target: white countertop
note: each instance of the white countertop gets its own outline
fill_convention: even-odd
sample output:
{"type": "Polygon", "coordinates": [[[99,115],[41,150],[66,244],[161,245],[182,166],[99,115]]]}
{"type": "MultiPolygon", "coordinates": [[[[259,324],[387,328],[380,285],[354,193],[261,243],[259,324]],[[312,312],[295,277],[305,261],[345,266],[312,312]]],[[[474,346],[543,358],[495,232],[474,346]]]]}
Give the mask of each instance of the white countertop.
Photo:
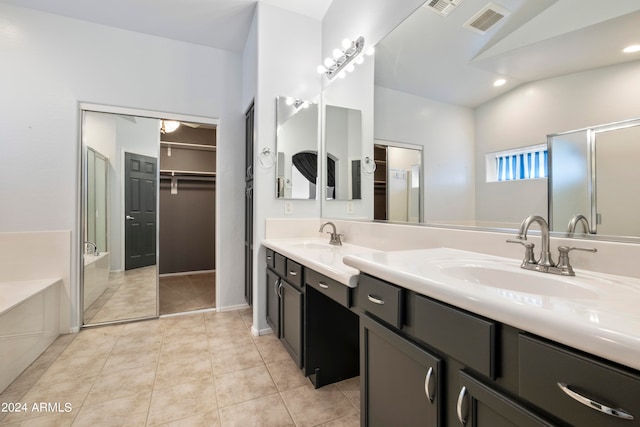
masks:
{"type": "Polygon", "coordinates": [[[264,239],[261,244],[295,261],[343,284],[349,287],[353,288],[357,286],[359,271],[356,269],[348,266],[343,263],[343,258],[348,255],[370,255],[381,252],[377,250],[350,244],[344,243],[340,246],[333,246],[328,244],[328,239],[291,238],[287,239],[264,239]]]}
{"type": "Polygon", "coordinates": [[[597,273],[576,269],[576,277],[566,277],[520,269],[518,260],[446,248],[346,254],[344,264],[360,271],[441,301],[586,352],[591,353],[632,368],[640,370],[640,279],[597,273]],[[511,280],[507,283],[486,285],[463,276],[453,277],[445,271],[453,263],[473,268],[476,264],[491,265],[517,275],[524,284],[511,280]],[[543,292],[538,292],[525,284],[547,276],[552,280],[543,292]]]}

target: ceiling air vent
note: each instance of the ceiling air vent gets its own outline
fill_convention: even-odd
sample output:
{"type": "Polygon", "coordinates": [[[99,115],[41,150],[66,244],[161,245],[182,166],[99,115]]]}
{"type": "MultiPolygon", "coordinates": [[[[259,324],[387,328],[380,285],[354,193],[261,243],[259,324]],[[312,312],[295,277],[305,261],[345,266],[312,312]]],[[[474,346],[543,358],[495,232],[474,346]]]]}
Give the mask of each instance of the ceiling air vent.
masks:
{"type": "Polygon", "coordinates": [[[463,0],[430,0],[424,5],[429,9],[438,14],[445,17],[449,15],[463,0]]]}
{"type": "Polygon", "coordinates": [[[463,27],[480,34],[484,34],[500,21],[511,14],[511,12],[504,8],[493,3],[489,3],[469,20],[463,25],[463,27]]]}

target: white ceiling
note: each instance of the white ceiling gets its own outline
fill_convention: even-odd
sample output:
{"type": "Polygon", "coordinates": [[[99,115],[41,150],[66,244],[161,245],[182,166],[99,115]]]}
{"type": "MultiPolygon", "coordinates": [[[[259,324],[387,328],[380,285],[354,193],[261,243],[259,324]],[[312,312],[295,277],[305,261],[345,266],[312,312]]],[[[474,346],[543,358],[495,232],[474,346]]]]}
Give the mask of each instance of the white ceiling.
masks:
{"type": "MultiPolygon", "coordinates": [[[[235,51],[242,51],[246,42],[257,0],[95,0],[0,0],[1,2],[52,13],[95,23],[206,46],[235,51]]],[[[259,0],[265,3],[319,20],[323,18],[332,0],[259,0]]]]}
{"type": "Polygon", "coordinates": [[[490,0],[464,0],[446,19],[423,6],[377,45],[375,77],[377,85],[456,105],[475,107],[526,82],[633,60],[640,60],[640,54],[625,55],[620,50],[631,43],[640,44],[640,0],[620,0],[605,2],[597,0],[495,0],[512,13],[482,36],[461,26],[487,4],[490,0]],[[492,87],[493,82],[500,77],[506,78],[507,84],[499,88],[492,87]]]}

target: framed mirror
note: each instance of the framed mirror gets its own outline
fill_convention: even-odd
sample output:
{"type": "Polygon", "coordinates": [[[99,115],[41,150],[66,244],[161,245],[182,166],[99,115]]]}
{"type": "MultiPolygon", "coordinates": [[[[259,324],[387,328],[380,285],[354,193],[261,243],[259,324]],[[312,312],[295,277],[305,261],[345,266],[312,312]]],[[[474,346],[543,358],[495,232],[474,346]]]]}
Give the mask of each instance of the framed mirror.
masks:
{"type": "Polygon", "coordinates": [[[82,124],[82,136],[84,164],[83,190],[85,203],[82,303],[84,324],[97,324],[136,318],[156,317],[157,313],[158,286],[157,253],[158,196],[160,120],[156,119],[92,111],[83,111],[82,124]]]}
{"type": "Polygon", "coordinates": [[[318,132],[319,112],[317,100],[311,101],[282,96],[276,98],[276,118],[277,122],[276,149],[276,197],[282,199],[316,199],[317,195],[318,167],[318,132]]]}
{"type": "MultiPolygon", "coordinates": [[[[498,181],[488,178],[496,173],[496,153],[530,151],[546,143],[548,135],[591,126],[595,123],[611,123],[635,117],[640,109],[640,86],[636,82],[640,69],[640,53],[622,49],[637,41],[637,29],[640,25],[640,3],[622,0],[614,5],[574,0],[505,0],[494,11],[499,19],[487,28],[473,28],[474,17],[485,10],[487,3],[479,0],[464,0],[445,18],[427,2],[376,45],[373,93],[373,139],[363,141],[363,151],[372,150],[376,140],[399,141],[423,147],[423,222],[430,225],[477,228],[513,232],[527,215],[537,214],[548,218],[551,201],[546,177],[531,175],[526,179],[498,181]]],[[[327,213],[336,217],[350,217],[329,207],[327,213]]],[[[362,202],[373,206],[375,197],[370,193],[362,202]]],[[[343,84],[358,85],[356,81],[346,78],[343,84]]],[[[607,235],[598,233],[597,238],[606,239],[607,235]]]]}

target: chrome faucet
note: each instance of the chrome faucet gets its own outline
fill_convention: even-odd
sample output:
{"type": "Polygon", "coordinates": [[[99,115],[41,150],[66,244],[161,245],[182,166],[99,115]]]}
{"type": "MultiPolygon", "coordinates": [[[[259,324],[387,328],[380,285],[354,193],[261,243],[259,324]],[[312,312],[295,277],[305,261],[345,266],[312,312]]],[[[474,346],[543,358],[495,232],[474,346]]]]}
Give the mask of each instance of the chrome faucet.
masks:
{"type": "Polygon", "coordinates": [[[95,255],[95,256],[99,255],[97,245],[92,242],[88,241],[86,241],[85,240],[84,245],[89,245],[93,247],[93,251],[87,251],[84,253],[95,255]]]}
{"type": "Polygon", "coordinates": [[[335,245],[339,246],[342,245],[341,238],[342,234],[338,234],[336,228],[335,224],[329,221],[327,221],[320,226],[319,232],[323,232],[325,227],[325,226],[329,225],[331,226],[333,231],[331,232],[327,232],[327,234],[330,234],[330,240],[329,244],[331,245],[335,245]]]}
{"type": "Polygon", "coordinates": [[[533,215],[528,217],[521,223],[516,240],[506,240],[510,243],[519,243],[526,247],[525,256],[521,264],[521,268],[547,273],[571,276],[576,275],[570,263],[568,253],[572,250],[577,250],[591,252],[597,252],[596,248],[581,248],[562,246],[558,248],[559,254],[559,258],[557,266],[552,260],[549,250],[550,241],[549,238],[549,228],[545,219],[537,215],[533,215]],[[530,226],[535,222],[539,224],[541,232],[541,252],[540,257],[537,261],[533,253],[534,244],[527,241],[527,233],[530,226]]]}
{"type": "MultiPolygon", "coordinates": [[[[549,247],[549,229],[548,224],[544,218],[538,215],[531,215],[522,222],[518,231],[517,239],[518,239],[517,243],[525,244],[521,242],[527,240],[527,233],[532,223],[538,223],[541,234],[541,250],[540,257],[537,261],[533,259],[534,265],[534,269],[539,271],[555,265],[551,258],[549,247]]],[[[532,264],[527,261],[528,266],[532,264]]],[[[530,249],[534,249],[532,245],[530,249]]]]}
{"type": "Polygon", "coordinates": [[[577,226],[580,223],[582,223],[585,234],[591,234],[591,231],[589,223],[587,219],[584,215],[580,214],[576,214],[571,217],[567,227],[567,232],[570,236],[574,234],[577,226]]]}

